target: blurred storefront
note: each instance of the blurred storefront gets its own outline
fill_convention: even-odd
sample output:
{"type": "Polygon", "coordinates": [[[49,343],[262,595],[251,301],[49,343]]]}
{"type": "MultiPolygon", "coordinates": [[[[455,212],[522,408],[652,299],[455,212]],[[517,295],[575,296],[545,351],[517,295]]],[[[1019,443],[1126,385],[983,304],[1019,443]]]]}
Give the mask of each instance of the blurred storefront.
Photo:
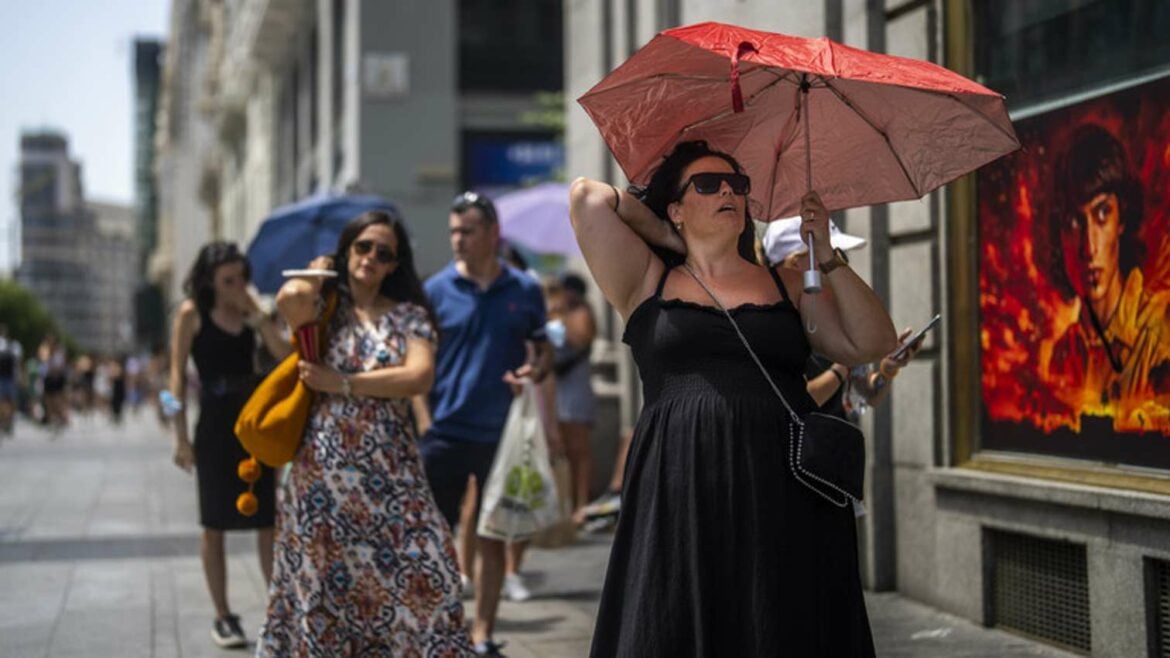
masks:
{"type": "MultiPolygon", "coordinates": [[[[885,300],[898,327],[919,326],[939,311],[945,322],[896,381],[891,398],[863,419],[869,443],[868,512],[860,521],[864,580],[870,589],[893,590],[969,619],[1096,656],[1170,655],[1170,486],[1170,238],[1170,13],[1170,3],[1154,0],[884,0],[822,0],[806,3],[691,0],[592,0],[566,4],[567,172],[625,184],[590,121],[573,101],[663,28],[710,19],[803,36],[826,36],[853,46],[941,63],[1005,94],[1024,149],[918,201],[836,212],[841,227],[870,241],[850,262],[885,300]]],[[[598,357],[603,384],[618,399],[619,425],[628,426],[638,413],[639,383],[621,338],[622,319],[609,312],[598,357]]]]}

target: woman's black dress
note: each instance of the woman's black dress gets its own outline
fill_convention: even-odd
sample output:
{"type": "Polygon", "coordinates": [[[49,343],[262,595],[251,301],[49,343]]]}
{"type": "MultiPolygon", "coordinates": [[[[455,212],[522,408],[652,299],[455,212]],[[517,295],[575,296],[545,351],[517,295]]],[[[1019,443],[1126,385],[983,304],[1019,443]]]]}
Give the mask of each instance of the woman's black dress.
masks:
{"type": "Polygon", "coordinates": [[[201,392],[199,416],[195,432],[194,448],[200,510],[200,522],[203,527],[218,530],[268,528],[274,525],[275,503],[274,473],[270,467],[262,467],[262,474],[253,491],[259,502],[259,511],[251,517],[244,516],[236,510],[236,498],[248,487],[237,475],[238,462],[248,456],[235,434],[234,427],[240,411],[258,382],[255,372],[255,335],[252,329],[246,327],[238,334],[227,333],[213,322],[208,312],[201,311],[201,326],[193,341],[191,351],[199,376],[201,392]]]}
{"type": "MultiPolygon", "coordinates": [[[[590,654],[595,658],[705,656],[870,657],[874,650],[859,577],[854,513],[830,504],[793,479],[788,464],[788,416],[721,311],[712,306],[661,298],[665,274],[654,297],[643,302],[629,318],[624,339],[631,347],[643,381],[645,405],[636,426],[625,475],[621,510],[590,654]]],[[[802,375],[810,350],[798,316],[778,276],[772,272],[784,300],[770,305],[749,304],[732,309],[733,316],[791,405],[802,415],[814,407],[802,375]]]]}

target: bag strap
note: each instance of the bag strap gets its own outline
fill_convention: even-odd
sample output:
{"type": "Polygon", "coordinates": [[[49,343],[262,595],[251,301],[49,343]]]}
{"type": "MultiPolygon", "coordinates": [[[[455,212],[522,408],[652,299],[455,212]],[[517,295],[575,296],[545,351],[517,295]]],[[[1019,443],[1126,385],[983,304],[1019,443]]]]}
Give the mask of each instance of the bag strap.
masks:
{"type": "Polygon", "coordinates": [[[793,423],[789,428],[790,433],[789,448],[789,464],[795,478],[802,484],[837,507],[846,508],[852,501],[856,515],[860,517],[864,510],[853,496],[834,484],[799,466],[801,457],[800,453],[803,448],[795,433],[795,428],[799,427],[803,435],[804,423],[789,404],[746,339],[733,317],[707,285],[702,281],[688,264],[684,263],[685,269],[701,286],[730,321],[741,341],[755,362],[773,390],[791,416],[793,423]],[[838,501],[819,487],[810,482],[809,477],[842,495],[842,499],[838,501]]]}
{"type": "Polygon", "coordinates": [[[733,317],[713,292],[694,271],[688,263],[684,263],[684,268],[707,293],[719,309],[723,312],[734,328],[739,338],[762,373],[775,394],[780,400],[790,415],[794,423],[803,427],[803,422],[799,416],[789,404],[752,348],[733,317]]]}

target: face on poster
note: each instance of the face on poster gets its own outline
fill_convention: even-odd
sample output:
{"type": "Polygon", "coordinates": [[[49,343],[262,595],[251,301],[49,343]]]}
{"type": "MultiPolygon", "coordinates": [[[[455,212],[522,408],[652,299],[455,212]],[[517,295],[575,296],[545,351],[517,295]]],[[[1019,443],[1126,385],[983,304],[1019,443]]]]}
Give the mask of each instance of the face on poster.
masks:
{"type": "Polygon", "coordinates": [[[979,171],[978,184],[982,447],[1039,453],[1170,469],[1170,91],[1170,76],[1015,122],[1024,149],[979,171]]]}

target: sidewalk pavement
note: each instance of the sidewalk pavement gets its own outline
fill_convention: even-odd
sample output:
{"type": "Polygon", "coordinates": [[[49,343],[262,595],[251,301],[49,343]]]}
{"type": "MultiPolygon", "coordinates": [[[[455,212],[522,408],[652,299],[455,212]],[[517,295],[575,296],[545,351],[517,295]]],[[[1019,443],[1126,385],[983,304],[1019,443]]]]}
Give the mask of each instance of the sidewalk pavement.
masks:
{"type": "MultiPolygon", "coordinates": [[[[18,425],[15,438],[0,441],[0,658],[52,657],[57,658],[242,656],[248,652],[220,650],[209,640],[212,612],[199,561],[199,531],[193,478],[175,469],[169,461],[169,438],[145,409],[140,418],[129,417],[123,428],[112,428],[103,417],[80,418],[59,437],[26,423],[18,425]]],[[[560,550],[531,550],[524,571],[536,598],[524,603],[502,602],[496,637],[506,641],[509,658],[575,658],[587,655],[609,550],[609,536],[584,535],[577,544],[560,550]]],[[[866,595],[878,651],[881,658],[1071,656],[1041,644],[977,625],[920,605],[893,593],[866,595]]],[[[230,602],[252,637],[261,622],[264,608],[264,588],[251,535],[233,532],[228,541],[230,602]]]]}

